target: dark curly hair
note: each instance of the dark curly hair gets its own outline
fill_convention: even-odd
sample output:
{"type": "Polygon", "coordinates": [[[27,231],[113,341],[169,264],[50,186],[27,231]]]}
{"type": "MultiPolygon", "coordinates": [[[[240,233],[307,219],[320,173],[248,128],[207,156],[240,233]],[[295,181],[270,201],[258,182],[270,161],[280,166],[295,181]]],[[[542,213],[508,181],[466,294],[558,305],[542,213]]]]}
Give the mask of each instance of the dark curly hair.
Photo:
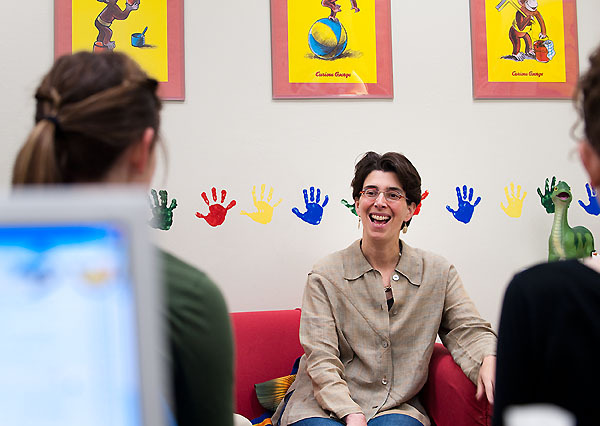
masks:
{"type": "Polygon", "coordinates": [[[585,135],[590,145],[600,154],[600,46],[590,57],[590,67],[588,71],[580,77],[574,98],[576,107],[583,122],[585,135]]]}

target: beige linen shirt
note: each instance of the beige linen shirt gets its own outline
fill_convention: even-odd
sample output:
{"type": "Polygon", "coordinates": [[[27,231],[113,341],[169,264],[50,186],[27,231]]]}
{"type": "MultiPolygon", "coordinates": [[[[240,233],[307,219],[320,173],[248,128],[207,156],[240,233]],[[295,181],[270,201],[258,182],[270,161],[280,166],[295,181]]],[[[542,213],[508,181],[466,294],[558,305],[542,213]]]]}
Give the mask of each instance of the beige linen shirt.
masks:
{"type": "Polygon", "coordinates": [[[341,419],[348,414],[362,412],[368,420],[378,415],[392,413],[408,414],[427,426],[431,424],[417,396],[428,378],[428,367],[437,334],[464,372],[475,384],[483,357],[496,354],[496,336],[490,325],[482,319],[465,291],[455,268],[440,256],[402,244],[402,253],[391,281],[394,303],[388,312],[381,274],[370,265],[362,253],[359,240],[344,250],[329,255],[316,264],[309,274],[304,294],[300,327],[300,340],[305,352],[300,363],[297,377],[287,393],[291,394],[282,415],[283,402],[273,417],[273,424],[287,425],[309,417],[328,417],[341,419]]]}

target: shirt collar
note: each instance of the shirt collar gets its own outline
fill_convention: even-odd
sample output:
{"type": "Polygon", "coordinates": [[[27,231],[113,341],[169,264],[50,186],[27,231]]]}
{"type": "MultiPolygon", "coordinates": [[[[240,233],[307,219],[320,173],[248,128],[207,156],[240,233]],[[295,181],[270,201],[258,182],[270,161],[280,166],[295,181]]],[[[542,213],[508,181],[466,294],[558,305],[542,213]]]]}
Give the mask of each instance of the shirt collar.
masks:
{"type": "MultiPolygon", "coordinates": [[[[417,254],[416,250],[404,242],[402,242],[402,254],[395,269],[396,272],[404,276],[411,284],[419,286],[422,282],[423,268],[423,262],[422,257],[417,254]]],[[[361,250],[360,245],[361,240],[357,240],[346,249],[344,255],[343,267],[344,269],[343,274],[345,279],[350,280],[355,280],[359,278],[369,271],[374,269],[367,260],[361,250]]]]}

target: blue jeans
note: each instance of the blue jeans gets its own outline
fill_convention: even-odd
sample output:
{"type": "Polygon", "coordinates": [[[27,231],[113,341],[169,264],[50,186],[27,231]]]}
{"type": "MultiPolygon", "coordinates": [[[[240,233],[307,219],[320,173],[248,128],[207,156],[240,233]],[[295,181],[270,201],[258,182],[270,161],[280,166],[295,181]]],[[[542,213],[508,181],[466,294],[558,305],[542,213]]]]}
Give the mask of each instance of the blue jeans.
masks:
{"type": "MultiPolygon", "coordinates": [[[[402,414],[387,414],[370,420],[368,423],[369,426],[423,426],[421,422],[409,416],[402,414]]],[[[311,417],[311,418],[304,419],[294,423],[289,426],[337,426],[344,423],[335,419],[311,417]]]]}

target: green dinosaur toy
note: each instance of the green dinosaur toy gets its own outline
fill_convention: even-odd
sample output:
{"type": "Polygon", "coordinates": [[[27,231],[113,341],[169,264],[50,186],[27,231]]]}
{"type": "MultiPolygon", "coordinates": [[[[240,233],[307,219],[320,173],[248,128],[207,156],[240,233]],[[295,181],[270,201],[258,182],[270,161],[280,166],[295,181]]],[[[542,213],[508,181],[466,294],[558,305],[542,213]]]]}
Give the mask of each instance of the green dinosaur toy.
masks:
{"type": "Polygon", "coordinates": [[[554,219],[549,240],[549,251],[548,260],[552,261],[579,258],[584,258],[590,256],[594,250],[594,242],[592,234],[587,228],[580,226],[572,228],[568,225],[567,218],[567,212],[572,199],[572,194],[569,185],[563,181],[559,181],[557,185],[552,188],[552,193],[551,197],[555,207],[554,219]]]}

